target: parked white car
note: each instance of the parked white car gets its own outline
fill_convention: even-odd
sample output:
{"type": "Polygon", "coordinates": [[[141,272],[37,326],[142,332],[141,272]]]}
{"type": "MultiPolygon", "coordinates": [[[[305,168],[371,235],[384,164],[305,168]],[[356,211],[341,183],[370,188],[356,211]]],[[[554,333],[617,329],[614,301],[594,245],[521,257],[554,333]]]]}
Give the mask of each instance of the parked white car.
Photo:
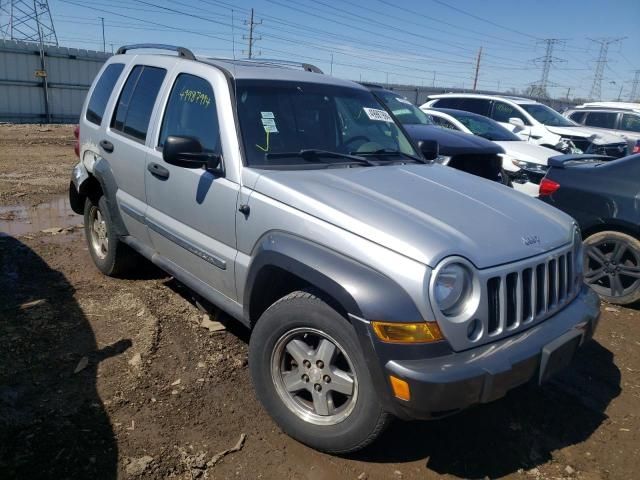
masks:
{"type": "Polygon", "coordinates": [[[570,108],[563,112],[564,116],[579,124],[602,131],[618,135],[627,140],[629,144],[629,153],[640,153],[640,103],[616,102],[592,102],[570,108]]]}
{"type": "Polygon", "coordinates": [[[443,94],[430,96],[424,107],[448,108],[467,111],[491,118],[519,136],[523,140],[557,150],[563,153],[592,153],[620,157],[627,155],[629,145],[622,137],[586,127],[580,126],[549,107],[533,100],[519,97],[472,94],[443,94]]]}
{"type": "Polygon", "coordinates": [[[514,189],[532,196],[537,196],[539,191],[539,183],[546,173],[548,168],[547,164],[550,157],[558,155],[557,151],[525,141],[498,123],[484,116],[460,110],[427,108],[423,106],[421,110],[428,115],[436,125],[442,127],[476,135],[492,141],[500,145],[505,152],[502,156],[503,160],[503,168],[511,178],[514,189]]]}

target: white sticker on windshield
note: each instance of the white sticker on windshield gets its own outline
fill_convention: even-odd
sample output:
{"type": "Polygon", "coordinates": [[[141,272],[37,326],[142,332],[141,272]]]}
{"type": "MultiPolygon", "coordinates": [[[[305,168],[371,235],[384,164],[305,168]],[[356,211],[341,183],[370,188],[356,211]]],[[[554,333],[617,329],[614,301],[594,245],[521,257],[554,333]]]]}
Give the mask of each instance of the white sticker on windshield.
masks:
{"type": "Polygon", "coordinates": [[[396,101],[409,105],[412,105],[412,103],[408,100],[404,98],[398,97],[396,97],[396,101]]]}
{"type": "Polygon", "coordinates": [[[278,133],[277,127],[274,125],[263,125],[265,132],[272,133],[278,133]]]}
{"type": "Polygon", "coordinates": [[[393,123],[393,120],[389,114],[385,110],[363,107],[363,109],[367,115],[371,120],[393,123]]]}
{"type": "Polygon", "coordinates": [[[261,117],[264,118],[275,118],[274,113],[272,112],[261,112],[261,117]]]}
{"type": "Polygon", "coordinates": [[[262,118],[262,124],[265,125],[276,126],[275,119],[271,118],[262,118]]]}

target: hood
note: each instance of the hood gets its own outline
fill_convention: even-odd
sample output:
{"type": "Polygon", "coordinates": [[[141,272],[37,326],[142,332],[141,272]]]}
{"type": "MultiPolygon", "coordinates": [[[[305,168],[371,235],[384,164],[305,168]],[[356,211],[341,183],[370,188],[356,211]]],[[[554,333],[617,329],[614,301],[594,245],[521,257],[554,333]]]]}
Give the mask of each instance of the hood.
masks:
{"type": "Polygon", "coordinates": [[[502,149],[495,143],[481,137],[461,132],[430,125],[412,124],[402,124],[407,132],[415,141],[428,140],[434,140],[438,142],[440,154],[447,156],[452,156],[468,154],[473,154],[494,155],[503,153],[502,149]]]}
{"type": "Polygon", "coordinates": [[[591,137],[595,135],[596,137],[593,142],[593,143],[598,145],[616,143],[622,143],[626,141],[622,137],[596,129],[592,129],[588,127],[581,126],[569,127],[545,126],[551,132],[559,135],[566,136],[570,135],[573,136],[587,138],[591,137]]]}
{"type": "Polygon", "coordinates": [[[435,266],[442,258],[452,255],[463,255],[480,269],[514,261],[542,253],[570,242],[572,237],[572,219],[558,210],[497,183],[437,164],[429,164],[292,171],[262,171],[253,190],[429,266],[435,266]],[[524,237],[538,236],[540,243],[525,246],[524,237]]]}
{"type": "Polygon", "coordinates": [[[560,153],[559,152],[545,147],[524,141],[497,141],[496,143],[500,145],[505,152],[505,154],[515,159],[543,165],[547,165],[549,157],[556,156],[560,153]]]}

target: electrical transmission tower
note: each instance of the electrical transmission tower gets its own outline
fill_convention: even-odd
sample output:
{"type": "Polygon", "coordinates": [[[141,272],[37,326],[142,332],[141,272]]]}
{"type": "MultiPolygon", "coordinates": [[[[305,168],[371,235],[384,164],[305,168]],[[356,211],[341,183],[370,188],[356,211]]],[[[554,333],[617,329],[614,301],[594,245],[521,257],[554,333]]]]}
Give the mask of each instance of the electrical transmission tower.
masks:
{"type": "Polygon", "coordinates": [[[243,39],[248,40],[248,57],[250,60],[253,56],[253,47],[256,41],[263,39],[254,35],[254,26],[262,24],[262,20],[258,21],[259,22],[254,21],[254,10],[255,9],[251,8],[250,19],[247,21],[245,21],[245,25],[248,25],[249,29],[249,36],[243,36],[243,39]]]}
{"type": "Polygon", "coordinates": [[[531,91],[531,95],[535,97],[547,98],[549,96],[547,88],[550,84],[549,79],[550,70],[553,63],[561,63],[566,62],[566,60],[553,56],[554,46],[564,44],[566,40],[554,38],[548,38],[540,41],[545,45],[545,55],[537,58],[533,60],[534,64],[542,64],[542,74],[540,80],[532,85],[531,91]]]}
{"type": "Polygon", "coordinates": [[[631,91],[629,96],[629,100],[630,102],[634,102],[639,99],[640,99],[640,70],[636,70],[635,73],[634,78],[632,82],[631,91]]]}
{"type": "Polygon", "coordinates": [[[590,92],[589,97],[592,99],[601,100],[602,82],[604,75],[604,71],[608,60],[607,59],[609,47],[611,45],[622,41],[626,37],[605,37],[607,38],[589,39],[600,44],[600,49],[598,58],[596,62],[596,68],[594,76],[594,80],[590,92]]]}
{"type": "Polygon", "coordinates": [[[49,6],[48,0],[0,0],[0,33],[5,40],[17,40],[31,42],[36,42],[41,44],[58,45],[58,41],[49,6]]]}

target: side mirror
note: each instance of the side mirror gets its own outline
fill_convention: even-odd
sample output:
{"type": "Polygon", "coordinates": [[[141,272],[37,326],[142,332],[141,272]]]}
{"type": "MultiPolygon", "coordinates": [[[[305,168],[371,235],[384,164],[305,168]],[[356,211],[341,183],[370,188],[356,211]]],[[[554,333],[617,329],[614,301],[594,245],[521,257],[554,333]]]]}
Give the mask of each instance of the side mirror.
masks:
{"type": "Polygon", "coordinates": [[[525,125],[522,119],[517,117],[510,117],[508,123],[515,126],[517,130],[522,129],[526,126],[525,125]]]}
{"type": "Polygon", "coordinates": [[[439,155],[439,145],[437,141],[433,140],[422,140],[418,142],[418,146],[425,159],[430,160],[435,160],[439,155]]]}
{"type": "Polygon", "coordinates": [[[163,160],[170,164],[186,168],[204,168],[208,170],[218,170],[220,166],[221,156],[216,154],[204,152],[201,144],[196,138],[179,136],[168,136],[163,147],[163,160]]]}

